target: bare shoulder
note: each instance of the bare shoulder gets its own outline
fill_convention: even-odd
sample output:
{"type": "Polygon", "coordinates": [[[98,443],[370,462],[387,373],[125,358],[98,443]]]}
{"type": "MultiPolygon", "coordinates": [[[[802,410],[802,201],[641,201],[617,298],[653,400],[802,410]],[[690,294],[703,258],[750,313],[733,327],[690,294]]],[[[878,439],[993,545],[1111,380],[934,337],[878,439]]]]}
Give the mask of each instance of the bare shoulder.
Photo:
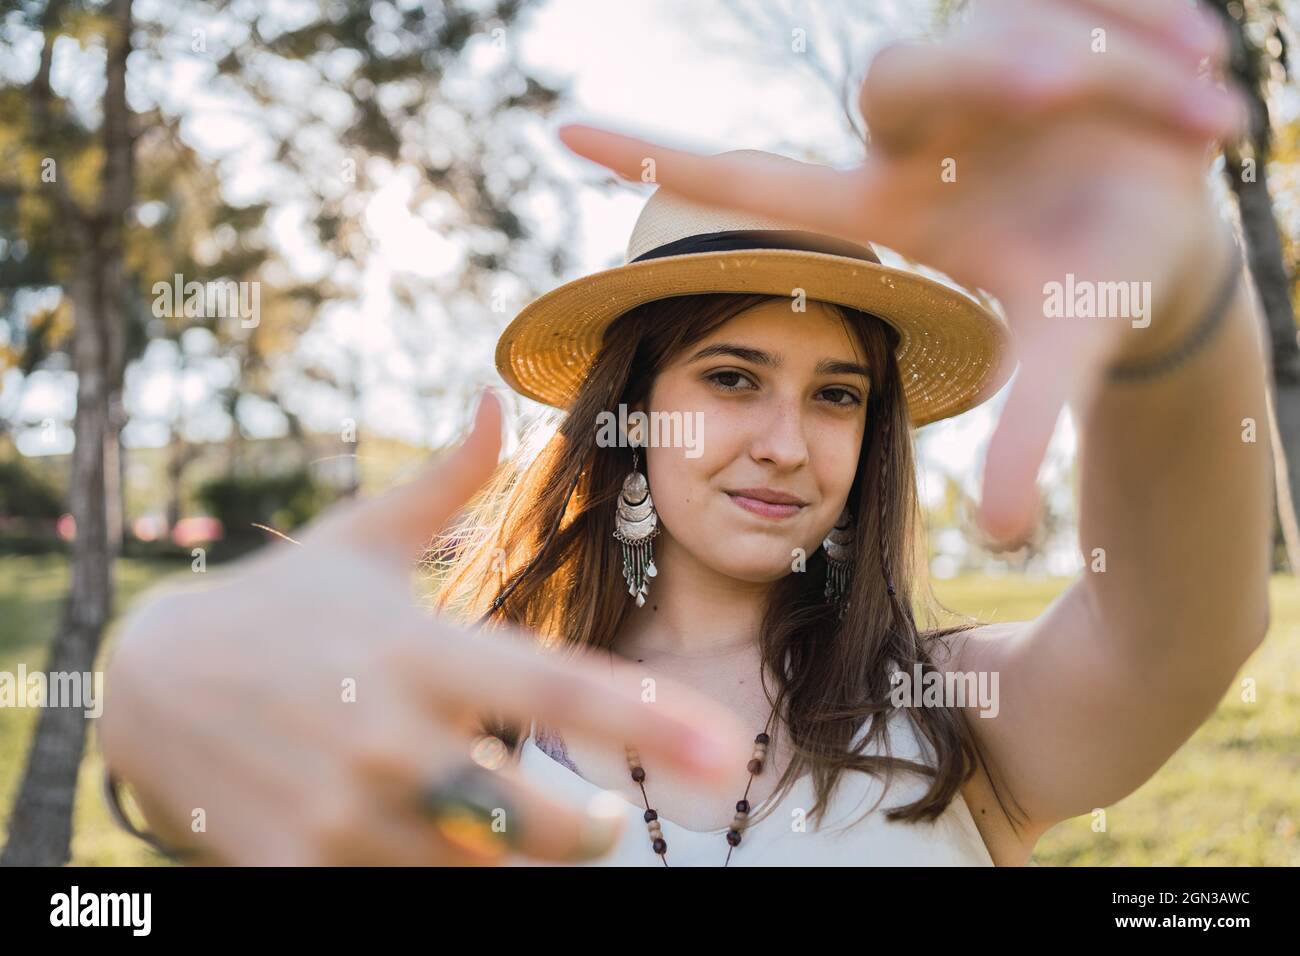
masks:
{"type": "Polygon", "coordinates": [[[931,642],[927,648],[937,668],[943,672],[976,670],[1009,645],[1025,637],[1034,621],[1018,621],[982,624],[946,635],[931,642]]]}

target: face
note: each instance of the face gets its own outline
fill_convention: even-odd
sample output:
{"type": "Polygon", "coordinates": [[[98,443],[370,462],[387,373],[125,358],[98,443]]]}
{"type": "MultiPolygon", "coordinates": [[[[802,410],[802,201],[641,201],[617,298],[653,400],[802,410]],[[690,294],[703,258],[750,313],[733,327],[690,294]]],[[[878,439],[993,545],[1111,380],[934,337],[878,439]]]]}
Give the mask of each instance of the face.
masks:
{"type": "Polygon", "coordinates": [[[660,445],[669,429],[651,430],[651,445],[643,449],[650,488],[665,539],[655,552],[664,562],[688,560],[740,581],[771,582],[791,573],[800,547],[810,557],[837,520],[850,492],[865,431],[869,380],[859,341],[834,310],[811,300],[805,313],[792,313],[789,300],[774,298],[741,313],[682,351],[655,379],[645,411],[667,423],[676,411],[685,425],[688,416],[701,427],[690,448],[660,445]],[[793,503],[772,503],[784,497],[793,503]]]}

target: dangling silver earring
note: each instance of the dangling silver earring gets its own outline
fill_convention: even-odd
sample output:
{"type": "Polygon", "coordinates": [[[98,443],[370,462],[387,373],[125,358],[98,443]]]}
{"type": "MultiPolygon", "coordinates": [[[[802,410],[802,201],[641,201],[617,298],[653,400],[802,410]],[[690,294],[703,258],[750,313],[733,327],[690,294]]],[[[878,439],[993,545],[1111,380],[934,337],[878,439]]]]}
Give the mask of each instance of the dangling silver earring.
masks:
{"type": "Polygon", "coordinates": [[[827,575],[826,580],[825,595],[828,600],[841,606],[841,614],[843,610],[843,601],[847,593],[854,563],[853,524],[847,504],[835,525],[823,540],[823,547],[826,553],[827,575]]]}
{"type": "Polygon", "coordinates": [[[659,531],[657,513],[654,508],[646,477],[637,469],[638,457],[635,445],[633,445],[633,470],[625,477],[616,510],[614,537],[621,542],[624,566],[624,577],[628,584],[629,594],[635,597],[636,606],[644,606],[647,590],[647,579],[657,575],[653,557],[652,540],[659,531]]]}

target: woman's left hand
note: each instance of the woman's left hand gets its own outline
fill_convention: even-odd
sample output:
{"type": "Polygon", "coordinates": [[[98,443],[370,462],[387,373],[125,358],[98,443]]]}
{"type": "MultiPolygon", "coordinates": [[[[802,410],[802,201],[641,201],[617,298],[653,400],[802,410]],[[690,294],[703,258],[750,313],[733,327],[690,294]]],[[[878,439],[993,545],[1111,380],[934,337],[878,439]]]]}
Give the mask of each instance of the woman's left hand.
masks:
{"type": "Polygon", "coordinates": [[[1064,403],[1085,404],[1116,357],[1158,354],[1196,320],[1222,275],[1225,246],[1207,175],[1212,142],[1244,132],[1247,106],[1239,92],[1217,88],[1201,66],[1217,74],[1226,56],[1227,38],[1210,14],[1179,0],[1037,0],[977,0],[972,17],[939,44],[896,44],[876,55],[862,87],[859,103],[872,135],[872,149],[863,164],[846,170],[768,161],[760,156],[709,156],[663,147],[640,139],[581,125],[564,126],[560,136],[571,149],[629,178],[640,179],[644,160],[654,158],[655,182],[696,202],[747,209],[826,233],[880,244],[999,298],[1013,331],[1020,368],[986,457],[980,520],[988,533],[1005,540],[1025,534],[1036,512],[1036,475],[1064,403]],[[1045,284],[1067,282],[1067,275],[1096,282],[1151,283],[1144,317],[1064,318],[1048,315],[1045,284]]]}

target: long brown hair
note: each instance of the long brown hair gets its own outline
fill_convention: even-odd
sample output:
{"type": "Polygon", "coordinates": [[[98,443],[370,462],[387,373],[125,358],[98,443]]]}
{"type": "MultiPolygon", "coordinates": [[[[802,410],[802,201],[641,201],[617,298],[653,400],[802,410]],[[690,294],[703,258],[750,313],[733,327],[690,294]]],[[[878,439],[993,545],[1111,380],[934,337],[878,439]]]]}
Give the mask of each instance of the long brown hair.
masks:
{"type": "MultiPolygon", "coordinates": [[[[927,620],[940,609],[915,558],[920,529],[913,444],[903,389],[894,355],[898,333],[876,316],[834,305],[861,345],[870,374],[866,430],[848,506],[853,517],[855,561],[844,616],[824,596],[826,557],[821,547],[806,559],[805,573],[791,573],[773,585],[759,636],[764,672],[776,675],[776,689],[763,686],[789,732],[794,756],[770,804],[773,808],[803,774],[810,773],[818,797],[809,815],[820,821],[844,770],[860,770],[888,779],[897,770],[917,773],[931,780],[927,792],[916,801],[888,810],[890,820],[931,821],[943,813],[982,757],[960,711],[943,707],[906,707],[919,734],[933,749],[932,765],[892,756],[888,748],[892,664],[907,674],[935,670],[929,648],[978,622],[920,631],[914,618],[914,596],[924,590],[927,620]],[[849,748],[865,719],[871,719],[869,732],[856,751],[849,748]],[[863,754],[874,738],[884,743],[879,753],[863,754]]],[[[634,605],[623,582],[619,544],[613,537],[615,502],[631,463],[631,448],[596,446],[598,415],[646,400],[656,375],[683,349],[771,295],[717,293],[669,297],[640,305],[611,323],[581,388],[554,433],[535,456],[525,440],[434,550],[450,557],[438,571],[437,606],[482,622],[507,621],[530,630],[547,649],[609,648],[634,605]]],[[[487,717],[484,728],[516,750],[523,728],[487,717]]]]}

